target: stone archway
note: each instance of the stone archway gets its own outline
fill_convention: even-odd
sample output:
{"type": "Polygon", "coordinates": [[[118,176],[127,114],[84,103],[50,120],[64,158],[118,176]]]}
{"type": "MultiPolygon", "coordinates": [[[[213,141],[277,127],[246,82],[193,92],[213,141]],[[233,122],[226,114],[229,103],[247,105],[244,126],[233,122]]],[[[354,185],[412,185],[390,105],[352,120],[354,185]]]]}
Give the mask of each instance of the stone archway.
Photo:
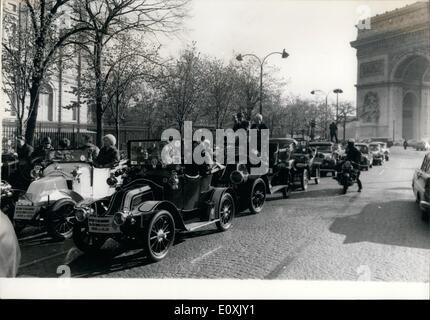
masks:
{"type": "Polygon", "coordinates": [[[430,88],[427,77],[430,69],[430,59],[428,56],[419,54],[411,54],[400,60],[393,69],[391,81],[399,88],[397,97],[401,102],[401,117],[399,133],[403,139],[418,139],[427,138],[430,134],[429,125],[430,111],[430,107],[428,95],[430,88]]]}
{"type": "Polygon", "coordinates": [[[414,128],[414,124],[416,116],[418,104],[417,101],[418,100],[415,94],[409,91],[403,98],[402,121],[402,137],[407,140],[415,138],[414,128]]]}
{"type": "Polygon", "coordinates": [[[371,17],[371,29],[358,29],[357,39],[350,44],[357,49],[357,95],[358,137],[363,138],[383,137],[398,140],[402,140],[404,134],[410,139],[430,138],[430,31],[430,4],[425,2],[418,2],[412,5],[371,17]],[[369,100],[371,96],[376,98],[369,100]]]}

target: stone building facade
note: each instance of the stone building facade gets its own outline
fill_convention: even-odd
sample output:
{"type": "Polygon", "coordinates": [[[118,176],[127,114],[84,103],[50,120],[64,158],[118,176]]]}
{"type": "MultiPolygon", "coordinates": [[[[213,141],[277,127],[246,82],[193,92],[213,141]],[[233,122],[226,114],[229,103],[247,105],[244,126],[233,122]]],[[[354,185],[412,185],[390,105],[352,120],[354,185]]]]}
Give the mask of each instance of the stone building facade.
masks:
{"type": "Polygon", "coordinates": [[[351,46],[357,50],[357,113],[358,119],[357,134],[360,138],[387,137],[396,140],[430,138],[430,10],[428,2],[418,2],[414,4],[378,15],[371,18],[369,28],[358,28],[357,40],[351,42],[351,46]]]}

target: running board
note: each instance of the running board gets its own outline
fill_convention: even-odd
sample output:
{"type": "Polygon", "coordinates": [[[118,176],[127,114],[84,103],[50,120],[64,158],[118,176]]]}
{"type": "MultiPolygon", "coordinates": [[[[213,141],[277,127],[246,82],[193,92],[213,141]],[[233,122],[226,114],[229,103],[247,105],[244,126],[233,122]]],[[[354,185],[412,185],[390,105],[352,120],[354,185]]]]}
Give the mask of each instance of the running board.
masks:
{"type": "Polygon", "coordinates": [[[270,192],[271,194],[276,193],[283,189],[287,188],[289,186],[283,185],[281,186],[271,186],[270,188],[270,192]]]}
{"type": "Polygon", "coordinates": [[[185,225],[187,231],[193,231],[200,228],[213,224],[219,221],[219,219],[214,219],[216,220],[201,222],[197,222],[186,224],[185,225]]]}

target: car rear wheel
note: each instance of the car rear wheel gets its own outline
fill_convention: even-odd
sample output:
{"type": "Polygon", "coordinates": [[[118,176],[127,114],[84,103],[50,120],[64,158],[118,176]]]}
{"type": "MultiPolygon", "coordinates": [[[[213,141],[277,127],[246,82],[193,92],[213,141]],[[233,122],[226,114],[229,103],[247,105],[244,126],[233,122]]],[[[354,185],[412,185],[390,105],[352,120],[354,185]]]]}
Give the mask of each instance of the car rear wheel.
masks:
{"type": "Polygon", "coordinates": [[[266,185],[262,178],[258,178],[252,183],[250,195],[249,206],[250,211],[252,214],[256,214],[260,213],[264,205],[266,197],[266,185]]]}
{"type": "Polygon", "coordinates": [[[71,199],[62,199],[56,202],[52,209],[48,212],[46,216],[47,230],[49,235],[53,238],[57,240],[63,240],[71,238],[73,233],[73,224],[71,220],[74,216],[74,209],[76,202],[71,199]]]}
{"type": "Polygon", "coordinates": [[[227,193],[224,193],[220,200],[219,209],[219,221],[217,221],[216,225],[219,231],[225,231],[229,229],[232,225],[232,222],[234,218],[235,214],[235,205],[234,200],[231,194],[227,193]]]}
{"type": "Polygon", "coordinates": [[[144,231],[144,248],[146,252],[149,259],[154,262],[158,262],[166,257],[170,248],[173,244],[175,237],[175,225],[174,220],[172,216],[168,211],[164,210],[160,210],[155,213],[149,222],[144,231]]]}

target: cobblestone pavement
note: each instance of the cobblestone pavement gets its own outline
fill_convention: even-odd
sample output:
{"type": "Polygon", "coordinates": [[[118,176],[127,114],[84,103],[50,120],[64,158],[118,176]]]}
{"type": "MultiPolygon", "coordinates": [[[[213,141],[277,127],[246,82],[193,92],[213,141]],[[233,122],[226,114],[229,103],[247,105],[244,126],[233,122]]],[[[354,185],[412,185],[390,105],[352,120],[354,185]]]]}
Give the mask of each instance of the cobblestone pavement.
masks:
{"type": "Polygon", "coordinates": [[[22,252],[20,276],[57,277],[57,268],[61,265],[69,265],[72,277],[178,278],[298,279],[321,280],[429,281],[430,267],[430,226],[421,220],[421,214],[411,191],[411,181],[414,169],[419,167],[425,153],[393,147],[391,160],[383,166],[377,166],[361,175],[365,187],[362,193],[356,192],[357,187],[353,186],[346,195],[340,195],[341,189],[337,182],[329,177],[322,179],[319,185],[310,185],[308,191],[293,193],[290,198],[285,200],[280,196],[271,196],[261,213],[257,215],[242,213],[235,218],[233,228],[221,234],[213,227],[179,236],[167,258],[161,262],[149,264],[141,250],[123,251],[112,242],[106,244],[106,249],[119,254],[113,258],[99,259],[85,255],[75,248],[72,241],[53,242],[39,229],[27,231],[20,241],[22,252]]]}

